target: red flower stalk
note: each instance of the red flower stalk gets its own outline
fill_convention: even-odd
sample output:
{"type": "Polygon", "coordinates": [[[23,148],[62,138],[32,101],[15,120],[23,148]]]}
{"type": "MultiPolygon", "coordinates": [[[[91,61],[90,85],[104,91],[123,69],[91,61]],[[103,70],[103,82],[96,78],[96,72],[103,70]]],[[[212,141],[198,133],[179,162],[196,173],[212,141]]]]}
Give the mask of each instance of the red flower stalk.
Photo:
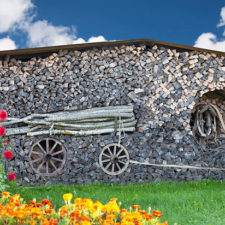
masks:
{"type": "Polygon", "coordinates": [[[8,176],[8,178],[11,182],[12,181],[16,179],[16,177],[14,173],[10,172],[8,176]]]}
{"type": "Polygon", "coordinates": [[[0,127],[0,136],[4,136],[5,134],[5,128],[4,127],[0,127]]]}
{"type": "Polygon", "coordinates": [[[0,121],[5,121],[7,117],[8,116],[6,111],[2,110],[0,110],[0,121]]]}
{"type": "Polygon", "coordinates": [[[3,154],[7,160],[11,160],[13,157],[13,153],[9,151],[5,151],[3,154]]]}

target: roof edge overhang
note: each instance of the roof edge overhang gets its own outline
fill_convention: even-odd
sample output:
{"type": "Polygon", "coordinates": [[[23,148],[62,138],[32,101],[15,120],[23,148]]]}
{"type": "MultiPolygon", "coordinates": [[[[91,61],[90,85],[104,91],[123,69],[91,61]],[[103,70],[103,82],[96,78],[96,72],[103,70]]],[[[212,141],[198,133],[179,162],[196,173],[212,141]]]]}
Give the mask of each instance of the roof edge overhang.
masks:
{"type": "Polygon", "coordinates": [[[9,56],[18,59],[28,59],[30,58],[39,56],[40,57],[44,57],[49,55],[60,50],[80,50],[78,51],[85,50],[95,48],[109,47],[125,45],[140,45],[144,44],[148,47],[152,47],[156,45],[167,48],[179,50],[177,51],[194,51],[212,53],[217,54],[215,55],[225,56],[225,52],[217,51],[206,49],[182,45],[159,41],[148,39],[130,39],[132,40],[113,41],[103,42],[85,43],[81,44],[65,45],[54,46],[44,47],[35,48],[21,49],[14,50],[0,51],[0,59],[4,59],[4,58],[9,56]]]}

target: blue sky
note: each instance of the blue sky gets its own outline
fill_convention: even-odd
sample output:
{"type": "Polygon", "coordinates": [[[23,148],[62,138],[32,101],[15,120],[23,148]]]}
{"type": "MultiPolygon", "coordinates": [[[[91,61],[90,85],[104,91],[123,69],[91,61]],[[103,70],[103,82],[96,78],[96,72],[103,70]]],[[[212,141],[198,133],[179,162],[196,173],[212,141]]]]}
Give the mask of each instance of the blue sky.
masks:
{"type": "Polygon", "coordinates": [[[225,51],[225,1],[215,0],[119,0],[109,1],[97,0],[53,0],[0,0],[0,50],[9,49],[36,47],[100,41],[125,40],[129,39],[146,38],[191,46],[195,46],[225,51]]]}

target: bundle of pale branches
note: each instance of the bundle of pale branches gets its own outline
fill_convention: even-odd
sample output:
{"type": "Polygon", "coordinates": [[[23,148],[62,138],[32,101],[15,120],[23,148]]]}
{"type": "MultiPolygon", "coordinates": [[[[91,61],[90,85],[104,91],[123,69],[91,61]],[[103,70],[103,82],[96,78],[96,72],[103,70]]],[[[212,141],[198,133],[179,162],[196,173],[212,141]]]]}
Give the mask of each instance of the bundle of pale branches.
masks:
{"type": "Polygon", "coordinates": [[[67,134],[77,136],[82,136],[99,134],[103,134],[115,132],[132,132],[135,130],[135,126],[136,122],[133,111],[133,106],[111,106],[109,107],[105,107],[95,108],[77,111],[66,111],[53,113],[41,114],[33,114],[28,116],[24,118],[9,118],[4,122],[0,122],[0,126],[6,127],[6,136],[21,134],[26,134],[29,136],[34,136],[46,134],[52,135],[57,134],[67,134]]]}

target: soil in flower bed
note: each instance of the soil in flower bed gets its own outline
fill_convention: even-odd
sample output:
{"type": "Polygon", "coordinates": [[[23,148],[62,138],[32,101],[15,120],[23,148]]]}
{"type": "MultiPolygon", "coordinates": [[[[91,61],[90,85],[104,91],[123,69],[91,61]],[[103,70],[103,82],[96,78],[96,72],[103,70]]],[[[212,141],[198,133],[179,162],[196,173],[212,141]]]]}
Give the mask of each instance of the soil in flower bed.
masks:
{"type": "Polygon", "coordinates": [[[121,185],[99,184],[81,185],[73,185],[69,186],[61,185],[49,185],[37,187],[23,187],[11,186],[8,191],[9,191],[13,194],[18,192],[27,202],[35,198],[40,201],[44,198],[49,199],[57,209],[63,204],[62,195],[65,193],[72,193],[74,197],[89,198],[100,201],[103,203],[107,203],[109,199],[115,197],[124,204],[121,207],[129,209],[129,206],[136,204],[140,205],[142,209],[148,210],[149,205],[153,209],[162,211],[162,220],[168,220],[170,225],[176,223],[179,225],[225,225],[225,181],[217,181],[205,180],[200,182],[183,182],[177,183],[167,182],[163,182],[147,184],[136,184],[123,186],[121,185]]]}

